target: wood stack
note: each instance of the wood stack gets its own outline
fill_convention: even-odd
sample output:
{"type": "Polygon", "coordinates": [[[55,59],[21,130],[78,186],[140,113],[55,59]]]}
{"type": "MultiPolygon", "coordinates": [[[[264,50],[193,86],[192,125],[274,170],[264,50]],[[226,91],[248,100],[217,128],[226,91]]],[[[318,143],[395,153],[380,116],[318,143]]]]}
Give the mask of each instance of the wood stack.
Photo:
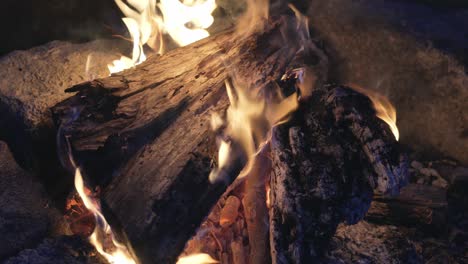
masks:
{"type": "Polygon", "coordinates": [[[263,30],[241,38],[232,32],[225,32],[185,47],[174,50],[161,57],[151,57],[144,63],[133,69],[101,79],[77,85],[66,91],[77,93],[52,108],[61,146],[67,146],[89,182],[103,188],[102,201],[105,215],[113,227],[127,238],[136,255],[144,263],[174,263],[186,244],[223,194],[228,195],[242,186],[246,188],[233,206],[243,211],[249,240],[250,252],[244,251],[244,241],[233,240],[230,246],[237,254],[231,257],[239,260],[248,258],[250,263],[261,263],[270,259],[274,263],[308,263],[322,257],[329,241],[340,222],[355,223],[364,217],[370,205],[373,189],[385,194],[396,194],[407,178],[407,164],[388,126],[376,117],[371,100],[347,87],[322,85],[327,79],[328,66],[326,56],[311,40],[305,40],[294,33],[297,26],[295,19],[284,16],[270,19],[263,30]],[[209,127],[211,114],[226,110],[229,103],[223,84],[232,71],[250,87],[254,87],[262,94],[266,94],[279,84],[284,94],[301,93],[300,107],[287,122],[273,128],[271,143],[264,148],[266,155],[257,159],[259,166],[245,181],[229,187],[245,164],[246,157],[233,155],[224,171],[227,180],[210,183],[208,178],[217,154],[215,135],[209,127]],[[311,79],[307,89],[303,89],[301,76],[290,74],[299,68],[311,79]],[[266,208],[265,180],[270,189],[270,208],[266,208]]]}

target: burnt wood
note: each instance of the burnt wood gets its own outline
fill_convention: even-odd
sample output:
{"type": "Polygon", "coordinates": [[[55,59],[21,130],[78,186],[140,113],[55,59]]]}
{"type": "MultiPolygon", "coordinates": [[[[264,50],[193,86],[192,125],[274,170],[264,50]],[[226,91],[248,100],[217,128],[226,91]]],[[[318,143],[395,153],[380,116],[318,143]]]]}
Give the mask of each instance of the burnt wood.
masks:
{"type": "Polygon", "coordinates": [[[448,215],[447,190],[427,185],[414,184],[410,184],[401,190],[400,196],[394,197],[385,197],[381,195],[376,195],[366,216],[366,221],[382,224],[390,224],[400,226],[400,225],[413,227],[424,228],[434,233],[447,231],[448,225],[448,215]]]}
{"type": "Polygon", "coordinates": [[[370,206],[374,188],[386,195],[398,193],[400,187],[404,185],[408,174],[406,158],[398,149],[398,145],[389,128],[385,123],[376,117],[374,108],[369,98],[345,86],[327,86],[315,90],[294,114],[289,122],[278,126],[273,129],[271,144],[273,171],[271,175],[270,210],[270,239],[272,263],[317,263],[327,251],[327,246],[339,223],[355,224],[364,217],[370,206]]]}
{"type": "MultiPolygon", "coordinates": [[[[208,177],[217,157],[216,136],[210,129],[210,118],[213,113],[225,110],[229,104],[223,83],[231,72],[253,89],[258,89],[259,93],[267,93],[283,75],[298,64],[297,50],[316,49],[312,42],[297,36],[297,21],[288,17],[277,17],[266,23],[264,30],[245,36],[237,36],[232,32],[225,32],[160,56],[153,56],[137,67],[111,76],[74,86],[67,90],[76,94],[52,108],[55,123],[60,132],[60,141],[68,141],[76,163],[81,167],[88,182],[103,187],[102,202],[105,216],[114,228],[124,234],[142,263],[175,263],[186,242],[190,238],[230,183],[234,180],[243,166],[245,158],[240,155],[231,157],[230,167],[226,168],[224,181],[209,183],[208,177]]],[[[314,58],[300,57],[313,67],[318,62],[316,54],[309,54],[314,58]]]]}

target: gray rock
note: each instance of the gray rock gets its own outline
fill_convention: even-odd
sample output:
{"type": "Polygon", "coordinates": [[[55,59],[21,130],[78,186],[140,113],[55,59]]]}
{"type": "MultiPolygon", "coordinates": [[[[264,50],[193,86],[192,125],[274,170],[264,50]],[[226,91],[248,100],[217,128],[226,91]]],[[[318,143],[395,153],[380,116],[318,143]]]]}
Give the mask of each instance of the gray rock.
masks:
{"type": "Polygon", "coordinates": [[[464,163],[468,163],[468,78],[465,67],[460,63],[466,60],[461,56],[456,57],[449,54],[461,54],[466,51],[468,24],[468,9],[433,9],[429,7],[403,1],[369,0],[356,1],[340,0],[316,0],[311,2],[309,15],[312,32],[323,40],[324,47],[328,49],[334,72],[333,81],[358,86],[376,91],[389,97],[390,101],[396,106],[401,137],[401,142],[410,146],[420,153],[439,154],[453,158],[464,163]]]}
{"type": "Polygon", "coordinates": [[[37,166],[47,166],[43,160],[36,160],[52,157],[55,153],[54,145],[55,139],[55,133],[51,131],[52,123],[51,115],[49,108],[69,96],[63,91],[75,84],[91,79],[108,75],[107,64],[119,57],[119,47],[121,48],[122,41],[99,40],[82,44],[74,44],[66,42],[56,41],[25,51],[15,51],[0,58],[0,128],[0,140],[6,141],[10,147],[15,157],[22,167],[33,168],[38,172],[37,166]],[[85,71],[88,63],[89,69],[85,71]]]}
{"type": "Polygon", "coordinates": [[[99,77],[108,76],[107,64],[119,57],[119,51],[116,47],[116,42],[108,40],[99,40],[82,44],[74,44],[66,42],[56,41],[25,51],[16,51],[0,58],[0,102],[9,103],[11,107],[11,111],[24,118],[24,123],[29,127],[33,128],[46,121],[49,115],[47,111],[50,107],[69,96],[63,91],[75,84],[99,77]],[[90,56],[90,70],[86,72],[88,56],[90,56]]]}
{"type": "Polygon", "coordinates": [[[56,232],[64,232],[64,230],[53,230],[60,227],[62,223],[60,214],[50,206],[50,202],[47,198],[41,185],[31,175],[20,168],[15,162],[5,143],[0,141],[0,232],[2,239],[0,239],[0,260],[12,255],[25,248],[33,246],[39,242],[48,234],[56,232]]]}

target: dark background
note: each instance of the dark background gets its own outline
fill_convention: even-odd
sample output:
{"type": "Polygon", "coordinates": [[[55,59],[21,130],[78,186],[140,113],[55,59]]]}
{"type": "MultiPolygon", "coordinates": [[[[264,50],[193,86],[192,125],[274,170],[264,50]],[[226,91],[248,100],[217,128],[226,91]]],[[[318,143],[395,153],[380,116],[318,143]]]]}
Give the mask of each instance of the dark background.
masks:
{"type": "Polygon", "coordinates": [[[3,12],[0,18],[0,31],[3,36],[0,47],[0,55],[18,49],[27,49],[54,40],[86,41],[103,37],[110,37],[113,33],[110,28],[117,29],[122,26],[120,22],[120,18],[121,14],[113,0],[3,0],[1,4],[3,12]]]}
{"type": "MultiPolygon", "coordinates": [[[[0,46],[0,56],[14,50],[30,48],[54,40],[67,40],[77,42],[83,42],[98,38],[111,38],[113,34],[126,34],[120,19],[121,13],[113,0],[2,0],[2,13],[0,20],[0,31],[3,36],[0,46]]],[[[449,15],[453,12],[458,12],[462,9],[468,9],[468,0],[388,0],[388,2],[403,2],[422,7],[421,12],[415,7],[412,16],[424,18],[420,23],[431,20],[432,16],[444,15],[444,19],[451,19],[447,31],[458,30],[464,39],[468,38],[468,28],[459,17],[449,15]],[[427,13],[427,7],[431,8],[433,14],[427,13]]],[[[432,40],[440,44],[440,48],[457,53],[457,57],[467,58],[468,43],[454,43],[449,39],[441,39],[437,35],[432,40]]],[[[294,4],[304,10],[307,9],[308,4],[315,0],[293,0],[294,4]]],[[[414,28],[423,28],[425,25],[414,25],[414,28]]]]}

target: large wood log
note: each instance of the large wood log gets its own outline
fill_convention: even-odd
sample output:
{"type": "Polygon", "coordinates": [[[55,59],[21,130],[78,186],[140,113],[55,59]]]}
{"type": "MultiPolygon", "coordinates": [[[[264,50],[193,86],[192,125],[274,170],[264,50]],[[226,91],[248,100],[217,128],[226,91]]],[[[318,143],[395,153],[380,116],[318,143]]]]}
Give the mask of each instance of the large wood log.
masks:
{"type": "Polygon", "coordinates": [[[316,263],[323,257],[331,238],[334,234],[339,223],[344,222],[355,224],[364,217],[372,200],[373,188],[385,194],[397,194],[400,187],[404,185],[408,176],[406,157],[398,151],[398,145],[389,128],[384,122],[376,117],[375,111],[369,98],[347,87],[339,86],[325,86],[312,92],[311,96],[294,114],[290,122],[274,127],[271,143],[273,170],[271,177],[270,241],[272,260],[274,264],[291,263],[316,263]]]}
{"type": "MultiPolygon", "coordinates": [[[[210,128],[210,118],[212,113],[221,111],[227,107],[228,101],[223,84],[229,72],[233,72],[251,88],[266,93],[283,74],[297,65],[296,51],[304,48],[318,51],[312,43],[296,35],[297,24],[294,19],[281,17],[265,24],[265,29],[248,36],[239,37],[230,32],[211,37],[186,47],[174,50],[160,57],[151,57],[144,63],[135,68],[103,79],[99,79],[72,87],[68,91],[78,93],[55,106],[52,110],[63,141],[68,139],[75,160],[83,170],[88,181],[104,187],[102,199],[104,213],[114,227],[119,226],[128,239],[136,254],[143,263],[174,263],[187,241],[225,190],[228,184],[234,180],[243,165],[243,155],[234,156],[225,172],[225,181],[210,183],[208,177],[217,153],[215,135],[210,128]]],[[[321,64],[313,52],[310,58],[304,58],[313,68],[314,64],[321,64]]]]}

